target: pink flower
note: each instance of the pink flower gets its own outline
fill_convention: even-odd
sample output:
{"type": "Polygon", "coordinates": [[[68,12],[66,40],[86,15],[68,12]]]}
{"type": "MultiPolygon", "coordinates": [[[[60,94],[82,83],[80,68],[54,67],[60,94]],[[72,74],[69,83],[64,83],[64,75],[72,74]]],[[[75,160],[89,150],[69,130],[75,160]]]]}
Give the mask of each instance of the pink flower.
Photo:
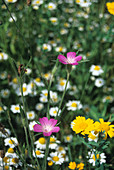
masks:
{"type": "Polygon", "coordinates": [[[57,126],[55,128],[56,123],[57,124],[57,120],[53,119],[48,120],[48,118],[46,117],[42,117],[44,118],[39,118],[39,121],[41,125],[37,124],[35,124],[33,128],[35,132],[43,132],[43,135],[45,136],[49,136],[53,133],[52,132],[58,133],[56,132],[59,132],[60,128],[57,126]]]}
{"type": "Polygon", "coordinates": [[[82,56],[77,56],[76,58],[76,53],[74,52],[68,52],[67,55],[67,59],[65,56],[61,55],[58,56],[59,62],[60,62],[64,64],[76,65],[80,64],[77,62],[80,61],[82,58],[82,56]]]}

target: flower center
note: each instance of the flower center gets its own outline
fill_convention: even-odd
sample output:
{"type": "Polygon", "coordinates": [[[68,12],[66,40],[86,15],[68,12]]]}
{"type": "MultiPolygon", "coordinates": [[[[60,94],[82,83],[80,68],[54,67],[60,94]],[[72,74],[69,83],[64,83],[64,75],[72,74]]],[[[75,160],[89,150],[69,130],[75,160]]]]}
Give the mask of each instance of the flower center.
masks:
{"type": "Polygon", "coordinates": [[[63,49],[63,47],[59,47],[59,51],[60,53],[63,49]]]}
{"type": "Polygon", "coordinates": [[[97,154],[95,159],[95,155],[93,155],[93,160],[96,161],[96,158],[99,159],[99,154],[97,154]]]}
{"type": "Polygon", "coordinates": [[[34,115],[31,113],[29,113],[29,117],[32,117],[34,115]]]}
{"type": "Polygon", "coordinates": [[[51,159],[54,159],[52,160],[56,162],[59,161],[59,157],[58,156],[55,156],[51,159]]]}
{"type": "Polygon", "coordinates": [[[8,153],[14,153],[14,149],[13,148],[9,148],[8,151],[8,153]]]}
{"type": "Polygon", "coordinates": [[[0,111],[3,111],[2,107],[0,105],[0,111]]]}
{"type": "Polygon", "coordinates": [[[13,0],[8,0],[8,2],[13,2],[13,0]]]}
{"type": "Polygon", "coordinates": [[[75,58],[69,58],[71,57],[67,58],[67,62],[70,63],[74,63],[75,62],[75,58]]]}
{"type": "Polygon", "coordinates": [[[15,143],[14,140],[9,140],[9,144],[14,144],[15,143]]]}
{"type": "Polygon", "coordinates": [[[45,96],[48,96],[48,93],[44,93],[45,96]]]}
{"type": "Polygon", "coordinates": [[[5,163],[8,163],[8,159],[10,159],[8,157],[4,157],[3,160],[5,163]]]}
{"type": "Polygon", "coordinates": [[[66,140],[69,141],[70,139],[69,135],[68,137],[67,135],[66,140]]]}
{"type": "Polygon", "coordinates": [[[23,92],[26,92],[27,88],[25,87],[23,87],[23,92]]]}
{"type": "Polygon", "coordinates": [[[42,80],[39,78],[34,79],[37,81],[35,82],[40,82],[42,80]]]}
{"type": "Polygon", "coordinates": [[[96,71],[100,70],[100,67],[99,66],[95,66],[94,70],[98,70],[96,71]]]}
{"type": "Polygon", "coordinates": [[[41,153],[38,149],[36,152],[36,155],[40,155],[41,153]]]}
{"type": "Polygon", "coordinates": [[[40,145],[41,144],[45,144],[46,142],[45,138],[41,137],[39,140],[40,145]]]}
{"type": "Polygon", "coordinates": [[[52,166],[53,164],[54,163],[50,160],[48,163],[48,166],[52,166]]]}
{"type": "Polygon", "coordinates": [[[40,0],[36,1],[36,4],[39,4],[41,2],[39,1],[40,0]]]}
{"type": "Polygon", "coordinates": [[[46,50],[49,48],[46,46],[44,46],[43,49],[46,50]]]}
{"type": "Polygon", "coordinates": [[[18,158],[12,158],[12,162],[14,163],[18,163],[19,162],[18,158]]]}
{"type": "Polygon", "coordinates": [[[112,97],[108,96],[107,95],[106,100],[110,100],[111,98],[112,97]]]}
{"type": "Polygon", "coordinates": [[[15,78],[12,80],[14,84],[17,84],[17,78],[15,78]]]}
{"type": "Polygon", "coordinates": [[[72,107],[77,107],[77,104],[76,103],[72,103],[71,106],[72,107]]]}
{"type": "Polygon", "coordinates": [[[53,111],[54,114],[58,113],[56,112],[58,111],[53,111]]]}
{"type": "Polygon", "coordinates": [[[5,170],[9,170],[9,166],[5,165],[7,166],[4,166],[4,168],[5,170]]]}
{"type": "Polygon", "coordinates": [[[50,144],[55,143],[56,140],[55,139],[51,137],[50,140],[50,144]]]}
{"type": "Polygon", "coordinates": [[[60,148],[57,150],[61,151],[65,148],[61,147],[58,147],[60,148]]]}
{"type": "Polygon", "coordinates": [[[17,106],[16,105],[15,110],[19,110],[19,107],[17,106]]]}
{"type": "Polygon", "coordinates": [[[62,80],[60,83],[61,86],[64,86],[65,84],[62,80]]]}

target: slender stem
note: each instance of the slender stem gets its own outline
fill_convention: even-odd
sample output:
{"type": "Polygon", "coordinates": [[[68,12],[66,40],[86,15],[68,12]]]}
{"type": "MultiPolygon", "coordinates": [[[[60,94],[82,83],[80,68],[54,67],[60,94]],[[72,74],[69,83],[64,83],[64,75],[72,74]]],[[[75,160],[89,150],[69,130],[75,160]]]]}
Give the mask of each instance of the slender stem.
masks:
{"type": "Polygon", "coordinates": [[[48,100],[47,113],[47,117],[49,120],[50,116],[49,112],[50,102],[50,90],[53,78],[53,74],[49,83],[48,90],[48,100]]]}
{"type": "Polygon", "coordinates": [[[50,137],[48,137],[46,145],[46,149],[44,161],[44,165],[43,170],[46,170],[47,168],[47,158],[49,150],[50,137]]]}
{"type": "Polygon", "coordinates": [[[70,74],[70,72],[67,72],[67,79],[64,91],[62,96],[61,101],[59,105],[58,111],[55,119],[57,118],[58,120],[58,114],[63,102],[64,97],[66,92],[67,86],[69,80],[70,74]]]}

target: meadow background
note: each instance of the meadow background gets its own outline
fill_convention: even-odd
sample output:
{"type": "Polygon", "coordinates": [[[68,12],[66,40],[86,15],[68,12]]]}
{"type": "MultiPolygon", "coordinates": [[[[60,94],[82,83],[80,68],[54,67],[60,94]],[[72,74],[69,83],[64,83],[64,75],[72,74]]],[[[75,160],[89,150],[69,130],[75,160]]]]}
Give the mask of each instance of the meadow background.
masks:
{"type": "MultiPolygon", "coordinates": [[[[69,162],[74,161],[78,163],[84,162],[84,170],[104,169],[109,170],[113,169],[114,158],[113,155],[114,148],[113,143],[113,139],[109,137],[107,138],[108,144],[104,145],[103,152],[106,156],[106,162],[100,166],[95,168],[88,160],[87,155],[91,148],[95,148],[95,143],[90,145],[86,142],[82,140],[83,136],[75,134],[75,133],[71,128],[71,122],[78,116],[82,116],[86,118],[90,118],[97,122],[102,117],[104,121],[113,123],[114,119],[113,93],[114,87],[114,81],[113,52],[114,46],[113,41],[114,27],[114,20],[113,15],[108,12],[106,5],[107,0],[90,0],[86,6],[81,5],[78,1],[72,0],[38,0],[40,2],[32,1],[30,5],[29,1],[18,0],[15,2],[9,2],[2,0],[4,1],[0,1],[0,91],[0,132],[0,153],[5,153],[1,157],[0,162],[0,166],[9,169],[36,169],[36,162],[32,162],[29,153],[28,155],[28,145],[31,148],[31,139],[29,135],[27,143],[25,132],[32,134],[33,143],[41,137],[43,137],[42,134],[35,136],[37,133],[34,132],[25,127],[26,124],[30,125],[34,121],[38,121],[39,118],[45,117],[47,113],[48,103],[46,96],[43,94],[43,90],[48,89],[52,74],[54,75],[50,89],[51,91],[56,93],[50,103],[50,107],[58,107],[61,100],[64,89],[60,81],[63,80],[66,84],[67,74],[67,70],[66,65],[56,61],[59,54],[66,56],[67,52],[75,52],[82,57],[82,59],[78,66],[72,66],[72,71],[70,76],[69,83],[61,108],[62,111],[59,117],[59,123],[60,131],[55,135],[58,142],[56,147],[61,146],[64,148],[65,161],[59,165],[48,165],[48,169],[60,169],[67,170],[68,168],[69,162]],[[9,163],[4,161],[4,155],[10,146],[4,142],[9,137],[16,137],[18,141],[21,151],[20,155],[22,154],[28,167],[25,168],[22,161],[19,157],[18,162],[9,163]],[[72,110],[68,110],[66,104],[70,101],[79,101],[82,107],[72,110]],[[103,72],[97,76],[90,72],[91,65],[100,66],[103,72]],[[16,113],[10,106],[18,104],[20,112],[16,113]],[[22,85],[26,88],[22,96],[19,89],[22,85]],[[28,111],[32,112],[32,115],[24,116],[28,111]],[[57,66],[56,70],[52,70],[56,64],[57,66]],[[7,136],[5,131],[8,131],[9,136],[7,136]],[[42,107],[38,107],[39,102],[42,107]],[[23,70],[27,68],[27,72],[23,70]],[[42,95],[45,99],[41,99],[42,95]],[[70,136],[69,139],[65,137],[70,136]]],[[[37,158],[41,165],[43,161],[42,158],[37,158]]],[[[14,151],[17,153],[18,149],[14,151]]],[[[55,152],[54,147],[53,152],[55,152]]]]}

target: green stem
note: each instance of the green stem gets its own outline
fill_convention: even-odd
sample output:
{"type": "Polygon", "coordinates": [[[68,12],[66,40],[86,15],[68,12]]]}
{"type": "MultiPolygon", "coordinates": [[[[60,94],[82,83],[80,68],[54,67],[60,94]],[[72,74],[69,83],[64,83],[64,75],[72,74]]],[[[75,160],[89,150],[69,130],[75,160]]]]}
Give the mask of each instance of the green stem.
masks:
{"type": "Polygon", "coordinates": [[[47,118],[50,119],[49,109],[50,105],[50,90],[53,78],[53,74],[49,83],[48,90],[48,100],[47,113],[47,118]]]}
{"type": "Polygon", "coordinates": [[[70,72],[67,72],[67,79],[64,91],[62,97],[61,102],[60,102],[58,110],[57,115],[55,118],[56,119],[57,118],[58,119],[58,114],[63,102],[64,97],[66,92],[67,86],[69,80],[70,74],[70,72]]]}
{"type": "Polygon", "coordinates": [[[48,137],[46,145],[46,149],[44,161],[44,165],[43,170],[46,170],[47,168],[47,158],[49,150],[50,137],[48,137]]]}

